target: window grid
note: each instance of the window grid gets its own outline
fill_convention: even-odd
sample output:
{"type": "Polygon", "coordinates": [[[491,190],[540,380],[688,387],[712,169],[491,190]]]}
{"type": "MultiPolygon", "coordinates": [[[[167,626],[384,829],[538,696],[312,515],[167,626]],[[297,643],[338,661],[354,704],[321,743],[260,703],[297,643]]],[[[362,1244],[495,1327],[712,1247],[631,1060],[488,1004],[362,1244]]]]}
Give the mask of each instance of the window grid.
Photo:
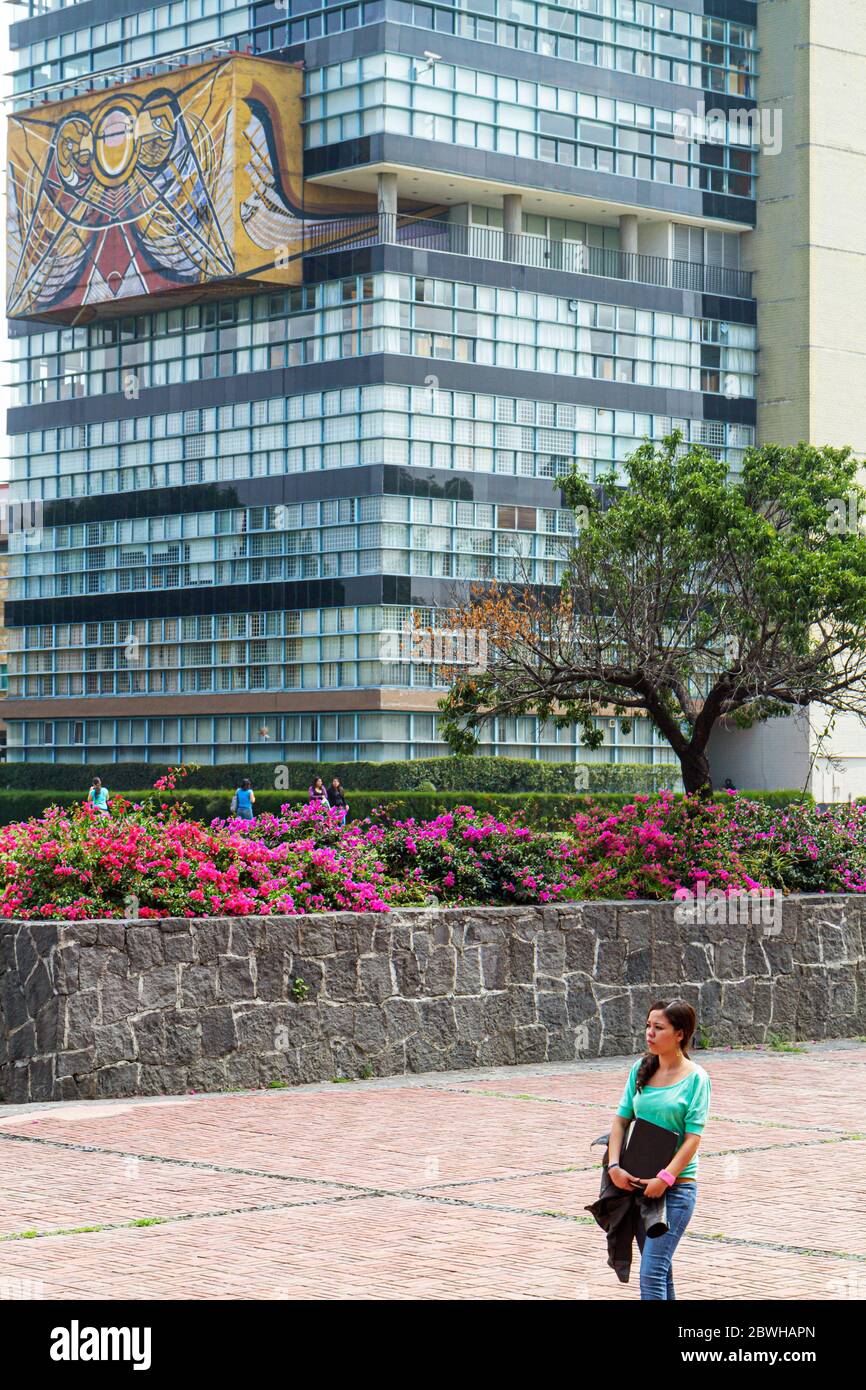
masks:
{"type": "Polygon", "coordinates": [[[425,71],[406,55],[381,53],[306,71],[305,145],[313,148],[384,131],[637,178],[750,198],[754,197],[754,162],[751,127],[728,122],[726,143],[702,143],[682,135],[675,110],[626,102],[439,62],[425,71]]]}
{"type": "MultiPolygon", "coordinates": [[[[272,4],[233,5],[230,0],[186,0],[33,43],[19,50],[14,89],[16,94],[130,62],[143,61],[219,37],[236,35],[239,48],[247,43],[260,53],[385,19],[546,56],[553,56],[685,85],[746,96],[755,95],[755,28],[637,0],[590,0],[544,7],[529,0],[514,0],[500,8],[491,0],[470,0],[470,4],[407,3],[403,0],[372,0],[335,7],[302,6],[312,12],[293,16],[300,6],[289,1],[280,15],[272,4]]],[[[63,0],[30,0],[31,15],[63,7],[63,0]]]]}
{"type": "Polygon", "coordinates": [[[45,331],[13,340],[17,386],[12,388],[13,404],[45,404],[54,400],[115,393],[134,384],[135,390],[385,352],[735,396],[755,396],[756,330],[753,324],[736,324],[568,298],[416,276],[379,273],[223,304],[211,304],[81,328],[45,331]]]}
{"type": "Polygon", "coordinates": [[[39,430],[11,437],[13,456],[11,494],[14,500],[84,496],[215,481],[217,477],[246,478],[378,463],[555,478],[577,466],[591,481],[629,455],[645,437],[659,439],[676,427],[692,442],[717,445],[734,473],[740,468],[744,450],[755,441],[752,426],[631,412],[474,393],[379,385],[242,403],[201,412],[201,463],[184,463],[184,415],[176,414],[97,423],[84,427],[39,430]],[[239,430],[241,451],[231,459],[218,459],[217,429],[239,430]],[[141,455],[135,465],[125,455],[134,432],[141,455]],[[79,428],[87,429],[86,449],[78,449],[79,428]],[[345,438],[335,449],[330,440],[335,430],[345,438]]]}

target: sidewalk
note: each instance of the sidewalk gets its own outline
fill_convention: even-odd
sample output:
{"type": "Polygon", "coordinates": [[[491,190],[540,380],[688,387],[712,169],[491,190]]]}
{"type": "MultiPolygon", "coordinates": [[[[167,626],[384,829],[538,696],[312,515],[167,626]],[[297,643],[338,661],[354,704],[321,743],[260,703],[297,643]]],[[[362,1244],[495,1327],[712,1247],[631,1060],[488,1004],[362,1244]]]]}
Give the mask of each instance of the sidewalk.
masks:
{"type": "MultiPolygon", "coordinates": [[[[0,1235],[14,1237],[0,1243],[0,1298],[345,1299],[638,1299],[637,1258],[627,1287],[607,1268],[604,1236],[583,1208],[597,1196],[600,1151],[589,1143],[609,1128],[632,1058],[434,1074],[270,1091],[0,1108],[0,1235]]],[[[713,1114],[702,1144],[698,1207],[674,1264],[679,1299],[865,1299],[866,1287],[866,1041],[806,1045],[803,1053],[707,1051],[695,1055],[713,1078],[713,1114]]]]}

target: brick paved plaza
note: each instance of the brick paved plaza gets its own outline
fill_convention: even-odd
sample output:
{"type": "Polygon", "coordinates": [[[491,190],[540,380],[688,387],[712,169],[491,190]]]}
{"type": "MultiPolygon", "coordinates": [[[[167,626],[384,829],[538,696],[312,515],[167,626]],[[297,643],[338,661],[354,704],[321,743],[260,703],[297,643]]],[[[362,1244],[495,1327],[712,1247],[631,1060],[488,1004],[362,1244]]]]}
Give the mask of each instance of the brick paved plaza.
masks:
{"type": "MultiPolygon", "coordinates": [[[[597,1196],[600,1150],[588,1147],[606,1129],[621,1094],[630,1059],[438,1074],[260,1092],[0,1108],[0,1298],[272,1299],[301,1298],[637,1299],[637,1264],[627,1287],[607,1268],[604,1236],[582,1208],[597,1196]]],[[[866,1289],[866,1041],[809,1045],[803,1053],[709,1051],[697,1054],[713,1080],[713,1114],[702,1148],[699,1206],[675,1262],[678,1296],[685,1299],[864,1299],[866,1289]]]]}

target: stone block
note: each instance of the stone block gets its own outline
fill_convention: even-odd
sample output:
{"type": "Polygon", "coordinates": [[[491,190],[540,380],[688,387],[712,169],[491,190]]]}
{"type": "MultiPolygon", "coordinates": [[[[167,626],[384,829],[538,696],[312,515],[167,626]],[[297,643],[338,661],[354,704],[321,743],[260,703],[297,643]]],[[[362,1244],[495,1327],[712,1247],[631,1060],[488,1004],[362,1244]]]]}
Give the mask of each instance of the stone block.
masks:
{"type": "Polygon", "coordinates": [[[202,1053],[204,1058],[221,1057],[233,1051],[237,1045],[237,1038],[232,1010],[228,1007],[216,1006],[203,1011],[201,1019],[201,1033],[202,1053]]]}
{"type": "Polygon", "coordinates": [[[124,952],[126,945],[126,923],[122,921],[103,921],[97,924],[97,943],[101,946],[106,946],[118,952],[124,952]]]}
{"type": "Polygon", "coordinates": [[[396,994],[396,984],[392,974],[391,963],[387,956],[365,955],[358,960],[359,997],[377,1005],[396,994]]]}
{"type": "Polygon", "coordinates": [[[117,1065],[102,1068],[94,1073],[96,1096],[101,1097],[117,1097],[141,1094],[140,1077],[140,1067],[138,1063],[122,1062],[117,1065]]]}
{"type": "Polygon", "coordinates": [[[58,1079],[91,1073],[97,1065],[97,1054],[95,1048],[91,1047],[74,1051],[59,1052],[56,1057],[56,1075],[58,1079]]]}
{"type": "Polygon", "coordinates": [[[104,980],[99,990],[102,1021],[107,1023],[126,1018],[139,1011],[139,978],[123,979],[110,976],[104,980]]]}
{"type": "Polygon", "coordinates": [[[205,920],[194,924],[193,930],[196,958],[202,964],[216,963],[220,956],[228,953],[230,930],[228,920],[205,920]]]}
{"type": "Polygon", "coordinates": [[[218,957],[218,996],[221,1001],[230,1002],[253,999],[255,991],[251,968],[251,962],[249,958],[235,957],[223,954],[218,957]]]}
{"type": "Polygon", "coordinates": [[[93,1031],[95,1055],[99,1066],[112,1065],[118,1062],[136,1060],[135,1041],[130,1023],[124,1020],[95,1026],[93,1031]]]}
{"type": "MultiPolygon", "coordinates": [[[[400,998],[393,998],[385,1001],[383,1007],[390,1044],[401,1042],[417,1033],[421,1025],[419,1006],[417,1002],[400,998]]],[[[455,1012],[457,1005],[460,1001],[455,1001],[455,1012]]],[[[464,1001],[468,1005],[471,1001],[464,1001]]]]}
{"type": "Polygon", "coordinates": [[[483,944],[480,949],[482,981],[484,990],[500,990],[505,988],[509,981],[508,966],[508,950],[506,944],[500,942],[483,944]]]}
{"type": "Polygon", "coordinates": [[[358,965],[356,957],[351,952],[343,952],[331,956],[324,961],[324,991],[330,1000],[353,1000],[359,995],[358,965]]]}
{"type": "Polygon", "coordinates": [[[562,931],[554,929],[547,929],[538,933],[536,940],[536,960],[538,973],[553,976],[562,976],[566,969],[566,950],[565,937],[562,931]]]}
{"type": "Polygon", "coordinates": [[[480,948],[471,946],[458,951],[456,960],[455,979],[455,994],[460,995],[474,995],[480,993],[482,986],[480,948]]]}
{"type": "Polygon", "coordinates": [[[534,1024],[517,1028],[514,1035],[514,1044],[515,1058],[518,1063],[540,1063],[545,1061],[547,1057],[548,1033],[546,1027],[534,1024]]]}
{"type": "Polygon", "coordinates": [[[195,958],[193,937],[188,933],[173,933],[163,936],[163,943],[165,959],[167,964],[184,963],[192,963],[195,958]]]}
{"type": "Polygon", "coordinates": [[[449,945],[434,946],[430,955],[425,974],[425,982],[427,993],[434,996],[453,995],[456,976],[456,955],[454,949],[449,945]]]}
{"type": "Polygon", "coordinates": [[[181,1005],[185,1009],[206,1007],[217,1002],[217,965],[199,965],[191,964],[181,966],[181,987],[180,991],[181,1005]]]}
{"type": "Polygon", "coordinates": [[[256,996],[261,999],[277,1002],[287,999],[290,986],[288,978],[291,959],[285,952],[268,949],[261,949],[255,954],[256,980],[256,996]]]}
{"type": "Polygon", "coordinates": [[[178,1002],[178,968],[174,965],[165,965],[144,972],[141,976],[140,1005],[141,1010],[175,1007],[178,1002]]]}

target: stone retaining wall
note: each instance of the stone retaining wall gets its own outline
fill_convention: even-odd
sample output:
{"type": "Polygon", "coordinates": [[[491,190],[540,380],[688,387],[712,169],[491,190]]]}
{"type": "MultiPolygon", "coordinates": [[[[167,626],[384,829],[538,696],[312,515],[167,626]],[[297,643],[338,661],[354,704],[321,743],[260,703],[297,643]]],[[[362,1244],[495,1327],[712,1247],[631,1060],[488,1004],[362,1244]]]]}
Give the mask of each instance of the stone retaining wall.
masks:
{"type": "Polygon", "coordinates": [[[12,1102],[244,1088],[361,1076],[630,1054],[642,1051],[646,1009],[655,999],[682,996],[696,1007],[705,1045],[763,1042],[772,1033],[784,1038],[844,1037],[866,1033],[866,904],[856,895],[785,898],[776,924],[682,925],[672,903],[599,903],[530,908],[463,908],[299,917],[71,923],[4,922],[0,929],[0,1099],[12,1102]]]}

